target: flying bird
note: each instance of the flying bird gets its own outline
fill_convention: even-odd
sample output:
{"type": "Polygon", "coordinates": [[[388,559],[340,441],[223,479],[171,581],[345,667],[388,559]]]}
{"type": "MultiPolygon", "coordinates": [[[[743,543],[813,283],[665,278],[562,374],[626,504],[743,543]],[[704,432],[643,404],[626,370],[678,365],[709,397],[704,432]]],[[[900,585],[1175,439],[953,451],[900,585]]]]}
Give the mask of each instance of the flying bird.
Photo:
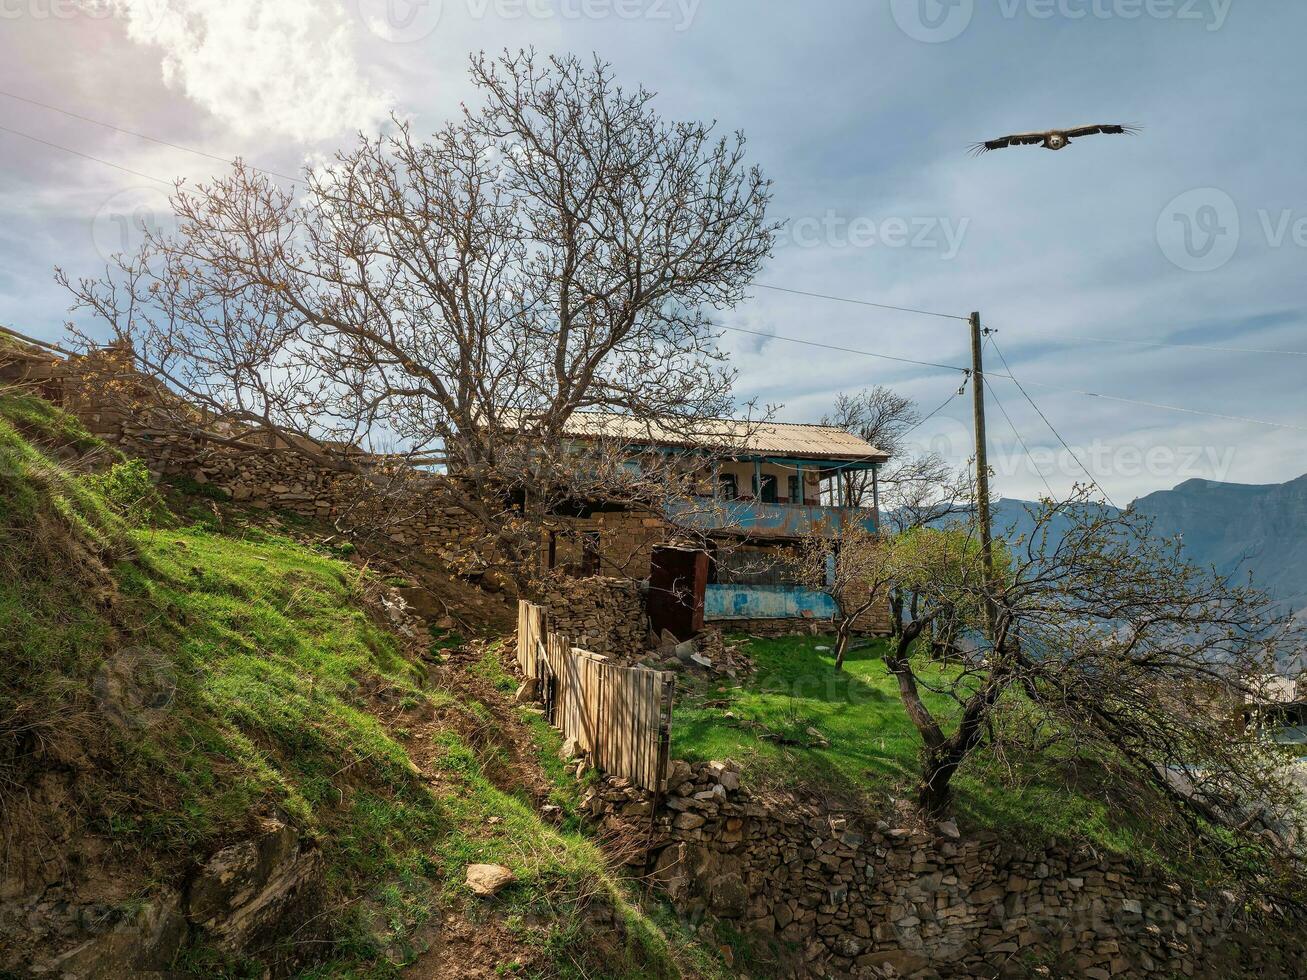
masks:
{"type": "Polygon", "coordinates": [[[1100,134],[1118,135],[1123,134],[1135,134],[1140,131],[1140,127],[1130,125],[1110,124],[1108,125],[1090,125],[1064,130],[1053,130],[1037,133],[1016,134],[985,142],[977,143],[972,146],[971,152],[976,155],[1013,146],[1023,145],[1040,145],[1047,149],[1057,151],[1065,148],[1076,138],[1100,134]]]}

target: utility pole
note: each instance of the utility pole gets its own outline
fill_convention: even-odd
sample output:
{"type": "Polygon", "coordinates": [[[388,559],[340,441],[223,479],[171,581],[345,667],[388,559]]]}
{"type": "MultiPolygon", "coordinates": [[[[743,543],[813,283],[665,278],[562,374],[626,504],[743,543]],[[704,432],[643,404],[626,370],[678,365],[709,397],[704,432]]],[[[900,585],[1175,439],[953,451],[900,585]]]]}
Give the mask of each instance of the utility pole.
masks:
{"type": "MultiPolygon", "coordinates": [[[[973,408],[975,440],[977,498],[978,517],[980,528],[983,569],[987,588],[993,588],[994,578],[991,509],[987,452],[981,316],[979,312],[972,312],[970,319],[972,358],[973,408]]],[[[986,610],[992,642],[997,620],[996,608],[992,599],[987,599],[986,610]]]]}

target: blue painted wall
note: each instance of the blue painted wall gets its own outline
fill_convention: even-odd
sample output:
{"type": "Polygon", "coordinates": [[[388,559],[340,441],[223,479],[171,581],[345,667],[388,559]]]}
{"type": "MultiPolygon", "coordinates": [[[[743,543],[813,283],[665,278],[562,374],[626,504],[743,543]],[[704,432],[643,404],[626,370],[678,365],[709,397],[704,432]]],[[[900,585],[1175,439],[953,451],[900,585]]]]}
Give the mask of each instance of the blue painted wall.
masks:
{"type": "Polygon", "coordinates": [[[836,614],[836,606],[830,596],[823,592],[796,586],[710,584],[705,588],[705,620],[752,619],[833,619],[836,614]]]}

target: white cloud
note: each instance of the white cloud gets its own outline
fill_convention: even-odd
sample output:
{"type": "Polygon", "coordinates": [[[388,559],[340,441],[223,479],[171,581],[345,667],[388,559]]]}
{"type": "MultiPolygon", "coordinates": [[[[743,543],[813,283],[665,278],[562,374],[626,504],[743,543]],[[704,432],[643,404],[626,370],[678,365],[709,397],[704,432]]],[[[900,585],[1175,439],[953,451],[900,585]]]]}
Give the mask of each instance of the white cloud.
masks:
{"type": "Polygon", "coordinates": [[[125,21],[130,40],[161,48],[163,81],[215,115],[241,136],[275,136],[308,143],[376,127],[386,116],[390,99],[370,85],[361,72],[353,50],[354,24],[341,5],[331,0],[88,0],[95,5],[106,5],[125,21]]]}

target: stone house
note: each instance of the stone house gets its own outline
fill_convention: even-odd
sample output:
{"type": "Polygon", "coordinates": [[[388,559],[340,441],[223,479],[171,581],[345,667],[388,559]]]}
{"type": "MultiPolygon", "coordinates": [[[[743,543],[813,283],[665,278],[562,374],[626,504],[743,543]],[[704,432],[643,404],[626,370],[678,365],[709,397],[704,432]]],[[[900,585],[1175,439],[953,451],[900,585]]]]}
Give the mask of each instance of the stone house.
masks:
{"type": "Polygon", "coordinates": [[[816,531],[834,534],[854,522],[875,533],[880,527],[875,475],[890,457],[861,438],[831,426],[724,419],[695,421],[690,432],[679,426],[662,427],[611,413],[576,413],[564,433],[579,444],[618,445],[634,466],[650,456],[673,455],[692,475],[693,493],[674,497],[658,508],[636,508],[604,501],[587,501],[559,518],[557,528],[543,534],[540,570],[579,576],[602,575],[647,579],[652,549],[658,544],[689,539],[709,551],[709,571],[704,597],[704,620],[758,633],[792,629],[796,621],[830,622],[837,612],[829,595],[797,580],[784,557],[800,540],[816,531]],[[841,477],[853,471],[871,474],[872,507],[851,506],[841,477]]]}

